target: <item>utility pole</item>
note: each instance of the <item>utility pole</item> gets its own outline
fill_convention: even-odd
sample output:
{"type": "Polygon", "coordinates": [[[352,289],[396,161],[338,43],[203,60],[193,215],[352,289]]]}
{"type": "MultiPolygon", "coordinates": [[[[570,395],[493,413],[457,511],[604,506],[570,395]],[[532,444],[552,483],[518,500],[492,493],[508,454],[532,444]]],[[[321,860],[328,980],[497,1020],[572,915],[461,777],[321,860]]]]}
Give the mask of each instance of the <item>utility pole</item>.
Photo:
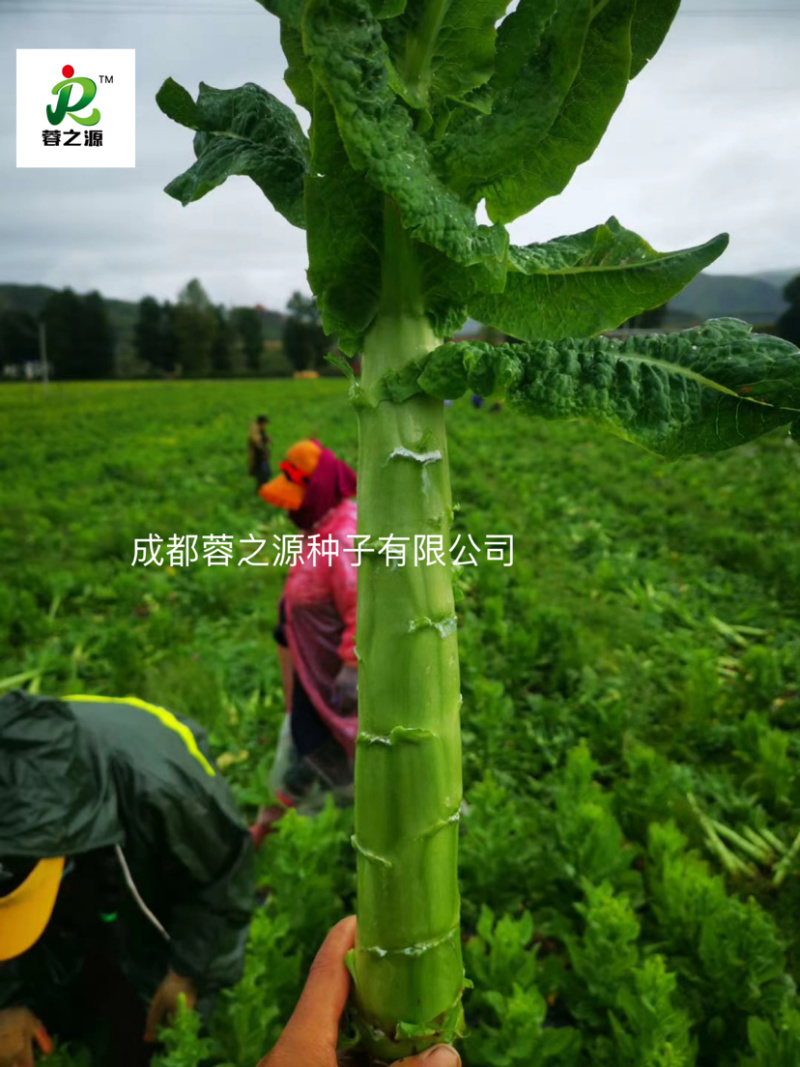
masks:
{"type": "Polygon", "coordinates": [[[44,322],[40,321],[39,326],[39,349],[40,361],[42,368],[42,374],[43,386],[46,391],[48,382],[48,370],[46,340],[46,327],[44,322]]]}

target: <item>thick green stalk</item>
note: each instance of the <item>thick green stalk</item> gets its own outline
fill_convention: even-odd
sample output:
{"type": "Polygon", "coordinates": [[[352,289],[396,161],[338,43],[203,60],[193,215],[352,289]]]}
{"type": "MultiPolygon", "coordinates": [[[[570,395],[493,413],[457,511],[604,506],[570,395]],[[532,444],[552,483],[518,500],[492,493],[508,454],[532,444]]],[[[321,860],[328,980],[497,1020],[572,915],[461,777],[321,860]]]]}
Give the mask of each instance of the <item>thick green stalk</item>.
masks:
{"type": "Polygon", "coordinates": [[[377,383],[387,371],[397,371],[439,344],[421,310],[414,252],[392,207],[388,204],[382,310],[365,344],[358,416],[360,431],[359,480],[359,530],[376,550],[382,537],[406,538],[406,565],[389,564],[377,550],[362,557],[357,628],[360,732],[356,758],[355,846],[358,854],[358,941],[354,962],[360,1030],[372,1054],[391,1060],[454,1036],[459,1026],[463,971],[460,948],[457,867],[458,818],[461,799],[460,704],[456,625],[449,564],[414,565],[414,536],[441,535],[447,559],[451,504],[442,402],[418,395],[399,404],[378,397],[377,383]]]}
{"type": "Polygon", "coordinates": [[[431,65],[440,30],[449,6],[449,0],[430,0],[424,6],[420,21],[415,30],[407,34],[405,54],[402,61],[398,61],[398,70],[405,82],[415,107],[427,107],[431,81],[431,65]]]}

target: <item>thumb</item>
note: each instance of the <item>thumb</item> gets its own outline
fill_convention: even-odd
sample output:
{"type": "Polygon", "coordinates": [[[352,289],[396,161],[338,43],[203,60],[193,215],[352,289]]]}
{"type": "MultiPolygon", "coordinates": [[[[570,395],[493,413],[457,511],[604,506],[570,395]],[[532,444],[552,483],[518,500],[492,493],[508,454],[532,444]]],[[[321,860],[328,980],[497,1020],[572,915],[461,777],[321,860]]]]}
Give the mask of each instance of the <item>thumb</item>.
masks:
{"type": "Polygon", "coordinates": [[[416,1056],[399,1061],[395,1067],[461,1067],[461,1059],[458,1053],[451,1045],[437,1045],[416,1056]]]}
{"type": "Polygon", "coordinates": [[[326,1047],[335,1051],[338,1040],[340,1018],[345,1007],[350,989],[350,977],[344,961],[346,954],[354,945],[356,932],[356,918],[352,916],[341,921],[329,932],[312,965],[305,987],[295,1010],[284,1032],[283,1039],[290,1039],[297,1042],[297,1047],[326,1047]]]}
{"type": "Polygon", "coordinates": [[[44,1025],[39,1024],[33,1034],[35,1040],[42,1053],[46,1056],[52,1055],[53,1050],[53,1043],[49,1034],[44,1025]]]}

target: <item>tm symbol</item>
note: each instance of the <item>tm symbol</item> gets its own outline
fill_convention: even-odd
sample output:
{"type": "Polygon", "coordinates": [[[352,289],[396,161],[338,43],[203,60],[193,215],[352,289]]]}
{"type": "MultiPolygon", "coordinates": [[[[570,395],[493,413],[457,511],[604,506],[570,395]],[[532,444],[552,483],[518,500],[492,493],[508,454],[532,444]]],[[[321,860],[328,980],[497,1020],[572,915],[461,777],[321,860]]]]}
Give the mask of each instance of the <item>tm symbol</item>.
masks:
{"type": "Polygon", "coordinates": [[[106,75],[100,74],[99,79],[100,83],[107,84],[113,84],[114,79],[113,75],[106,75]]]}

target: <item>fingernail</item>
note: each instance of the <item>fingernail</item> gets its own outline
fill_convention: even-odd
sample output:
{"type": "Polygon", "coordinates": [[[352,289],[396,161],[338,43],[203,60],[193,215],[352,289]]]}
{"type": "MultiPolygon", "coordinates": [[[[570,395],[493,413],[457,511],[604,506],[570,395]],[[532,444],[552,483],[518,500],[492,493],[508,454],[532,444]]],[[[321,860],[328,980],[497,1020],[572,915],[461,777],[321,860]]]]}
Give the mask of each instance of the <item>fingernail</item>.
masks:
{"type": "Polygon", "coordinates": [[[426,1067],[461,1067],[461,1058],[457,1052],[453,1047],[445,1045],[440,1045],[432,1048],[423,1054],[421,1058],[426,1067]]]}

